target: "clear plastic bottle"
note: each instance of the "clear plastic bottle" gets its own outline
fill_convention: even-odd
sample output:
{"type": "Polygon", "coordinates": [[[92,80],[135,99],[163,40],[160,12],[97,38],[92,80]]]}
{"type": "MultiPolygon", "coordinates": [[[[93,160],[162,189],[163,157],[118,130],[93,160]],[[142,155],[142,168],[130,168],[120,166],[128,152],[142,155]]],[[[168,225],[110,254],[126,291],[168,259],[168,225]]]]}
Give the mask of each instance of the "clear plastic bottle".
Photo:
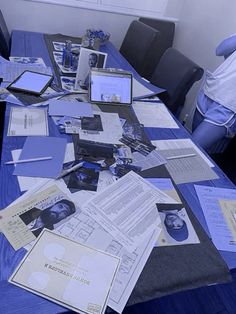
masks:
{"type": "Polygon", "coordinates": [[[70,40],[66,40],[65,47],[63,51],[62,62],[64,68],[67,69],[71,68],[72,64],[72,41],[70,40]]]}

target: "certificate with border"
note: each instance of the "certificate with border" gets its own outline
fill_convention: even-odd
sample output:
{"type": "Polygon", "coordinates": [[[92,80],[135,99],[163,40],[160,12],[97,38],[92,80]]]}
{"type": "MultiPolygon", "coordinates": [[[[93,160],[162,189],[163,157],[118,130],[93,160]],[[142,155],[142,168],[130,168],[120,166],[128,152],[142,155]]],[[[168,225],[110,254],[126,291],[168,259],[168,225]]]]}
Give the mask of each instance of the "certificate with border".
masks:
{"type": "Polygon", "coordinates": [[[48,230],[44,229],[37,241],[21,262],[9,280],[9,282],[72,310],[79,313],[94,314],[104,314],[110,291],[116,275],[120,262],[119,258],[108,253],[87,246],[48,230]]]}
{"type": "Polygon", "coordinates": [[[8,130],[7,136],[12,136],[48,136],[49,135],[47,110],[39,108],[32,108],[12,107],[10,111],[8,130]]]}

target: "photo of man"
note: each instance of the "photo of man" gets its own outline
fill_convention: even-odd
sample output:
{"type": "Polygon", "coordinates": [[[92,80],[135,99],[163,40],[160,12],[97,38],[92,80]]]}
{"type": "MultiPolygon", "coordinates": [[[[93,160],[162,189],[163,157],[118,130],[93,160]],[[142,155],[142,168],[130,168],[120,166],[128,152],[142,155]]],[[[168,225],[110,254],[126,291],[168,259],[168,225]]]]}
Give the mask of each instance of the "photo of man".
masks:
{"type": "Polygon", "coordinates": [[[90,49],[89,49],[82,47],[80,51],[78,66],[76,77],[76,84],[75,86],[77,90],[79,87],[88,88],[89,80],[90,69],[94,67],[99,68],[104,68],[106,63],[107,55],[108,54],[104,53],[90,49]]]}
{"type": "Polygon", "coordinates": [[[98,61],[98,55],[96,53],[93,53],[89,54],[89,56],[88,63],[90,68],[95,67],[97,67],[98,61]]]}
{"type": "Polygon", "coordinates": [[[161,225],[158,226],[162,228],[162,231],[157,242],[157,246],[167,246],[174,245],[191,244],[200,243],[197,235],[185,209],[182,204],[156,204],[161,220],[161,225]]]}
{"type": "Polygon", "coordinates": [[[52,230],[54,229],[54,225],[65,219],[76,211],[74,203],[67,199],[62,199],[50,206],[44,209],[34,207],[28,211],[20,215],[20,217],[22,220],[37,238],[41,231],[45,228],[52,230]]]}

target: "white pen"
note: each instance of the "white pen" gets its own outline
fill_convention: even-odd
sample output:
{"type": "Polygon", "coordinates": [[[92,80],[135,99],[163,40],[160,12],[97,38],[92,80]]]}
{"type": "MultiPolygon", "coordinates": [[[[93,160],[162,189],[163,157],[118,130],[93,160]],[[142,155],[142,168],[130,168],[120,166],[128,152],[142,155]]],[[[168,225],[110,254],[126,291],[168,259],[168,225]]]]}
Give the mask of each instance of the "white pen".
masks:
{"type": "Polygon", "coordinates": [[[179,155],[167,157],[165,158],[168,160],[176,159],[183,158],[196,156],[197,155],[193,153],[191,154],[179,155]]]}
{"type": "Polygon", "coordinates": [[[14,161],[10,161],[4,163],[7,165],[15,164],[24,163],[38,161],[40,161],[49,160],[53,158],[54,157],[38,157],[38,158],[22,159],[21,159],[14,161]]]}
{"type": "Polygon", "coordinates": [[[82,163],[79,163],[72,167],[63,171],[62,172],[59,176],[55,178],[56,180],[61,178],[74,171],[75,171],[83,166],[84,162],[80,162],[82,163]]]}

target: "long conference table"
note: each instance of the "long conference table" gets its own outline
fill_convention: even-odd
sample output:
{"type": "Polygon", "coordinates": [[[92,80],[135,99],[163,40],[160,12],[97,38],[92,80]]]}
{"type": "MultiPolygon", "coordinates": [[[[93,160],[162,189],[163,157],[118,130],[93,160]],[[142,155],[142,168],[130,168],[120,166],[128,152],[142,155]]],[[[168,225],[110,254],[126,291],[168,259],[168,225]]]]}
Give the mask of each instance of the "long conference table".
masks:
{"type": "MultiPolygon", "coordinates": [[[[65,313],[66,309],[62,307],[14,286],[8,283],[8,279],[27,251],[23,249],[15,251],[8,242],[4,235],[0,232],[0,314],[5,313],[65,313]]],[[[1,166],[0,179],[0,208],[3,209],[16,199],[22,194],[19,187],[16,176],[12,176],[13,167],[8,167],[4,165],[5,161],[11,160],[11,151],[22,147],[26,137],[7,137],[7,131],[9,115],[11,104],[7,104],[5,119],[1,166]]],[[[53,67],[53,63],[50,57],[50,52],[46,43],[44,34],[32,32],[18,31],[13,31],[12,36],[11,56],[42,57],[46,65],[53,67]]],[[[178,191],[183,199],[187,204],[205,231],[202,236],[203,242],[210,236],[202,210],[195,191],[194,183],[182,184],[178,184],[178,191]]],[[[108,41],[105,45],[101,46],[100,51],[108,53],[107,63],[107,67],[124,69],[132,72],[135,78],[153,91],[158,93],[159,89],[142,79],[138,74],[112,44],[108,41]]],[[[165,252],[154,249],[155,252],[140,279],[141,283],[135,287],[133,296],[128,304],[133,304],[147,301],[166,294],[181,291],[178,287],[173,290],[155,293],[148,292],[146,297],[140,297],[140,295],[145,294],[145,288],[142,287],[145,281],[151,280],[152,274],[147,272],[147,268],[150,267],[161,259],[160,252],[165,252]]],[[[189,133],[176,119],[179,129],[145,128],[145,132],[150,140],[192,138],[189,133]]],[[[230,188],[236,188],[233,184],[216,164],[214,170],[220,179],[209,181],[197,182],[198,185],[207,185],[215,187],[230,188]]],[[[219,253],[230,269],[236,268],[236,253],[221,251],[219,253]]],[[[50,136],[61,136],[53,121],[49,119],[49,132],[50,136]]],[[[53,37],[55,41],[64,41],[66,37],[58,34],[53,37]]],[[[198,283],[195,287],[200,287],[204,285],[204,280],[198,283]]],[[[70,143],[71,140],[70,135],[64,135],[70,143]]],[[[224,282],[224,276],[222,276],[222,281],[219,273],[219,282],[224,282]]],[[[194,288],[193,284],[182,288],[194,288]]],[[[165,269],[165,265],[162,265],[162,273],[165,269]]],[[[207,250],[203,253],[207,255],[207,250]]],[[[146,282],[147,287],[150,283],[146,282]]],[[[154,280],[158,281],[158,277],[154,280]]]]}

